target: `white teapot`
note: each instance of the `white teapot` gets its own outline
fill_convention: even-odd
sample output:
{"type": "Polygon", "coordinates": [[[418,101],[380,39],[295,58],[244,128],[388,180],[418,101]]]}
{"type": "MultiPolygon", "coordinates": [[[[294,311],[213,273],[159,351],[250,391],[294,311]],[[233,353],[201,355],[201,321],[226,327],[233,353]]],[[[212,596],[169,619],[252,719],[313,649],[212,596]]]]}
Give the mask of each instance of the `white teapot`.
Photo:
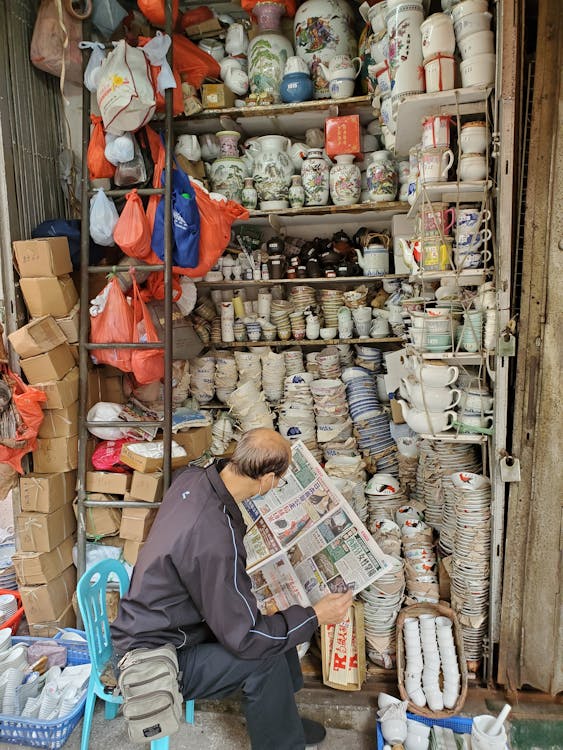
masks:
{"type": "Polygon", "coordinates": [[[434,434],[446,431],[452,427],[457,415],[455,411],[450,410],[442,412],[428,412],[416,409],[400,398],[397,402],[401,405],[404,418],[410,428],[417,433],[432,433],[434,434]]]}
{"type": "Polygon", "coordinates": [[[323,63],[319,63],[322,73],[329,82],[335,79],[355,79],[359,74],[362,63],[360,57],[351,58],[347,55],[336,55],[331,59],[327,68],[323,63]]]}
{"type": "Polygon", "coordinates": [[[430,412],[442,412],[453,408],[459,404],[461,396],[461,392],[457,389],[451,389],[447,387],[430,387],[419,382],[413,377],[401,379],[401,392],[405,391],[408,399],[415,408],[423,411],[427,410],[430,412]]]}

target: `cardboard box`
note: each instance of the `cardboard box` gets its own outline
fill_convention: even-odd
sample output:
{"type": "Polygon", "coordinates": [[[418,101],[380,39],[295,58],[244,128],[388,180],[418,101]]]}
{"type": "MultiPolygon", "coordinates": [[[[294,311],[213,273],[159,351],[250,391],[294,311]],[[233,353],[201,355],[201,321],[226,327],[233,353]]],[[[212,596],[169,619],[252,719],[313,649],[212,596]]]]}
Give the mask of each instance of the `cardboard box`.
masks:
{"type": "Polygon", "coordinates": [[[207,178],[203,161],[191,161],[181,154],[177,154],[176,158],[182,170],[188,174],[189,176],[199,180],[204,180],[207,178]]]}
{"type": "Polygon", "coordinates": [[[36,448],[33,454],[33,465],[35,473],[46,473],[71,471],[77,468],[78,464],[78,435],[73,435],[64,437],[38,439],[36,448]]]}
{"type": "Polygon", "coordinates": [[[34,387],[44,392],[47,397],[47,401],[43,404],[43,408],[48,409],[61,409],[69,406],[78,400],[79,396],[79,367],[74,367],[60,380],[50,380],[42,379],[40,382],[34,383],[34,387]]]}
{"type": "Polygon", "coordinates": [[[234,106],[235,97],[232,91],[223,83],[216,83],[214,84],[203,84],[201,88],[201,97],[203,109],[208,109],[229,108],[234,106]]]}
{"type": "MultiPolygon", "coordinates": [[[[120,461],[126,465],[140,472],[149,473],[162,469],[163,463],[162,455],[158,456],[144,456],[135,451],[135,446],[140,445],[139,443],[131,443],[123,446],[120,453],[120,461]]],[[[172,469],[180,468],[187,465],[192,460],[187,454],[179,456],[173,456],[171,463],[172,469]]],[[[162,454],[163,446],[163,441],[154,441],[148,445],[157,446],[160,450],[162,454]]],[[[172,441],[174,446],[178,449],[178,444],[172,441]]]]}
{"type": "Polygon", "coordinates": [[[39,429],[38,436],[42,438],[68,437],[78,433],[78,420],[79,406],[78,401],[68,407],[61,409],[45,410],[43,421],[39,429]]]}
{"type": "Polygon", "coordinates": [[[202,103],[196,94],[196,88],[185,82],[182,82],[182,90],[184,113],[187,117],[199,114],[203,109],[202,103]]]}
{"type": "Polygon", "coordinates": [[[31,637],[43,637],[48,638],[56,636],[63,628],[76,628],[76,614],[71,602],[59,617],[54,620],[48,622],[34,623],[29,623],[29,632],[31,637]]]}
{"type": "Polygon", "coordinates": [[[17,269],[21,277],[55,277],[70,273],[73,271],[67,237],[51,237],[37,239],[17,241],[13,242],[13,247],[17,269]]]}
{"type": "Polygon", "coordinates": [[[76,588],[76,569],[72,564],[57,578],[47,583],[32,587],[26,586],[19,589],[28,622],[34,624],[51,622],[59,618],[65,611],[72,601],[72,595],[76,588]]]}
{"type": "MultiPolygon", "coordinates": [[[[109,500],[120,500],[121,498],[110,495],[98,493],[89,494],[88,499],[99,502],[99,507],[94,508],[90,507],[86,507],[86,536],[93,539],[98,539],[104,537],[110,537],[116,535],[119,531],[121,520],[121,510],[117,508],[104,506],[104,501],[109,500]]],[[[75,515],[77,512],[77,500],[73,504],[75,515]]]]}
{"type": "Polygon", "coordinates": [[[123,385],[123,375],[114,375],[116,376],[102,377],[102,400],[120,404],[125,404],[128,400],[124,392],[123,385]]]}
{"type": "Polygon", "coordinates": [[[19,586],[31,586],[46,583],[56,578],[73,563],[72,554],[74,542],[73,538],[69,537],[53,550],[49,552],[16,552],[12,557],[17,580],[19,586]]]}
{"type": "Polygon", "coordinates": [[[69,344],[65,341],[46,353],[20,360],[21,367],[27,379],[30,384],[40,383],[46,380],[61,380],[76,364],[74,357],[69,344]]]}
{"type": "Polygon", "coordinates": [[[156,472],[152,474],[148,474],[135,471],[132,478],[129,494],[132,500],[139,500],[149,502],[158,502],[162,500],[163,492],[163,476],[161,472],[156,472]]]}
{"type": "Polygon", "coordinates": [[[124,508],[122,512],[121,524],[119,532],[120,537],[126,540],[136,541],[140,542],[146,539],[156,516],[157,509],[151,508],[144,509],[142,508],[124,508]]]}
{"type": "Polygon", "coordinates": [[[64,333],[58,325],[55,319],[52,316],[48,315],[33,320],[29,323],[8,336],[11,345],[15,352],[22,358],[32,357],[40,355],[53,349],[66,341],[64,333]]]}
{"type": "Polygon", "coordinates": [[[75,496],[76,471],[60,472],[49,474],[41,474],[33,473],[21,477],[19,482],[21,510],[25,512],[52,513],[73,500],[75,496]]]}
{"type": "Polygon", "coordinates": [[[174,434],[173,439],[186,450],[190,461],[200,457],[210,448],[212,440],[212,427],[210,425],[203,427],[193,428],[184,432],[178,432],[174,434]]]}
{"type": "Polygon", "coordinates": [[[361,153],[360,124],[360,120],[359,115],[350,115],[325,119],[325,148],[327,155],[331,157],[343,154],[353,154],[357,156],[361,153]]]}
{"type": "Polygon", "coordinates": [[[57,547],[66,539],[73,534],[76,528],[76,520],[72,505],[68,504],[49,514],[22,512],[15,519],[19,547],[18,551],[29,552],[49,552],[57,547]]]}
{"type": "Polygon", "coordinates": [[[126,540],[123,549],[123,557],[125,561],[131,565],[135,565],[137,561],[139,553],[141,549],[144,544],[144,541],[126,540]]]}
{"type": "Polygon", "coordinates": [[[184,29],[186,36],[192,39],[202,39],[208,35],[222,31],[222,27],[220,22],[215,18],[213,18],[200,23],[188,26],[184,29]]]}
{"type": "Polygon", "coordinates": [[[79,304],[76,304],[67,316],[57,317],[56,320],[57,324],[62,331],[68,343],[74,344],[78,342],[79,340],[80,311],[79,304]]]}
{"type": "Polygon", "coordinates": [[[38,317],[49,314],[55,317],[64,317],[72,310],[78,300],[78,293],[73,281],[69,275],[57,277],[25,278],[20,279],[20,285],[28,311],[32,317],[38,317]]]}
{"type": "Polygon", "coordinates": [[[397,399],[391,398],[390,402],[391,412],[392,419],[395,424],[404,424],[405,422],[401,405],[399,404],[397,399]]]}
{"type": "Polygon", "coordinates": [[[131,475],[126,474],[98,471],[88,471],[86,474],[86,491],[96,493],[123,495],[129,490],[132,479],[131,475]]]}

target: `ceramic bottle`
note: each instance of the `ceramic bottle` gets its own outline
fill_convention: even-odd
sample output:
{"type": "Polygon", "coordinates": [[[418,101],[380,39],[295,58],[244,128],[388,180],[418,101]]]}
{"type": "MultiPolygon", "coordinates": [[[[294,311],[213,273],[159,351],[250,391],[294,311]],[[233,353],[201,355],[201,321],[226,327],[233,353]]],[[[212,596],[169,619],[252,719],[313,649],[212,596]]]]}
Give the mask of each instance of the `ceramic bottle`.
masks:
{"type": "Polygon", "coordinates": [[[289,189],[289,201],[292,208],[300,208],[304,206],[305,200],[305,195],[302,183],[302,179],[300,175],[294,175],[292,178],[292,183],[289,189]]]}
{"type": "Polygon", "coordinates": [[[350,205],[355,204],[359,201],[361,190],[361,172],[357,165],[354,164],[354,155],[350,154],[338,155],[335,157],[337,164],[332,167],[330,171],[330,196],[334,205],[350,205]]]}
{"type": "Polygon", "coordinates": [[[256,209],[257,203],[257,192],[253,185],[253,181],[252,177],[244,179],[244,187],[242,191],[242,204],[246,209],[252,210],[256,209]]]}

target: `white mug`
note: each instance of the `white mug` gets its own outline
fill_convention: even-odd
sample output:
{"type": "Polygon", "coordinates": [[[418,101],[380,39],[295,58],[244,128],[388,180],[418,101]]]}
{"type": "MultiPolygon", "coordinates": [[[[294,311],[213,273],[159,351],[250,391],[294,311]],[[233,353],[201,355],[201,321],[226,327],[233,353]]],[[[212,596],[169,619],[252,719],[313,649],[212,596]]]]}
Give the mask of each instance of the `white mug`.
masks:
{"type": "Polygon", "coordinates": [[[476,232],[464,232],[456,229],[456,245],[459,252],[476,252],[483,244],[491,239],[492,233],[490,229],[482,229],[476,232]]]}
{"type": "Polygon", "coordinates": [[[443,180],[447,180],[449,170],[453,164],[454,159],[454,155],[451,149],[439,148],[422,149],[419,165],[420,175],[421,182],[425,184],[439,182],[443,180]]]}
{"type": "Polygon", "coordinates": [[[472,232],[477,230],[483,222],[488,222],[491,217],[491,212],[487,209],[481,211],[475,207],[460,207],[456,212],[456,231],[467,232],[472,232]]]}

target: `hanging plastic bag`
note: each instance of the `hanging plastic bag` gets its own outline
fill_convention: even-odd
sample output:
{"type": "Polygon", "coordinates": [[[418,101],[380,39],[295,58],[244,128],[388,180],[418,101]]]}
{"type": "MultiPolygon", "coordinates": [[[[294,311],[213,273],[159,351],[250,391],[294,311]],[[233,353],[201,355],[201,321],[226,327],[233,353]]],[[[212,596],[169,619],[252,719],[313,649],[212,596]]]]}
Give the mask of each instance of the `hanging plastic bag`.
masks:
{"type": "MultiPolygon", "coordinates": [[[[107,286],[107,296],[102,310],[90,307],[90,318],[91,322],[90,341],[94,343],[133,343],[133,312],[131,307],[128,303],[116,277],[114,277],[107,286]]],[[[106,364],[111,365],[125,372],[131,372],[131,349],[116,349],[108,349],[92,350],[91,355],[97,364],[106,364]]]]}
{"type": "Polygon", "coordinates": [[[93,24],[101,33],[104,37],[109,38],[128,14],[116,0],[95,0],[91,19],[93,24]]]}
{"type": "MultiPolygon", "coordinates": [[[[133,349],[131,355],[131,370],[137,382],[142,385],[151,383],[161,380],[164,376],[164,349],[143,349],[139,350],[133,349]]],[[[133,283],[133,304],[135,325],[134,330],[134,341],[141,343],[155,343],[160,341],[149,310],[143,301],[137,283],[133,283]]]]}
{"type": "Polygon", "coordinates": [[[135,156],[135,142],[133,136],[129,133],[125,133],[120,136],[109,134],[106,137],[105,157],[111,164],[117,167],[121,163],[126,163],[132,161],[135,156]]]}
{"type": "Polygon", "coordinates": [[[84,74],[84,84],[90,92],[95,92],[97,89],[102,65],[105,59],[105,48],[103,44],[96,42],[89,42],[81,41],[78,46],[81,50],[90,49],[91,53],[84,74]]]}
{"type": "Polygon", "coordinates": [[[97,100],[106,130],[117,135],[137,130],[150,120],[155,110],[155,101],[153,85],[150,79],[148,61],[142,51],[127,44],[124,40],[120,40],[104,61],[97,90],[97,100]]]}
{"type": "Polygon", "coordinates": [[[31,61],[34,66],[50,74],[78,84],[82,83],[82,55],[77,45],[82,37],[82,23],[71,16],[63,7],[61,0],[42,0],[38,10],[34,27],[30,50],[31,61]]]}
{"type": "MultiPolygon", "coordinates": [[[[138,0],[138,7],[142,14],[155,26],[162,28],[164,28],[166,23],[165,4],[165,0],[138,0]]],[[[179,0],[173,0],[172,9],[172,25],[175,26],[178,18],[179,10],[179,0]]]]}
{"type": "Polygon", "coordinates": [[[156,97],[156,111],[165,111],[165,90],[173,88],[173,115],[183,114],[184,107],[180,76],[176,69],[172,70],[166,58],[167,53],[171,43],[170,36],[157,32],[155,38],[139,37],[138,41],[150,64],[150,73],[156,97]]]}
{"type": "MultiPolygon", "coordinates": [[[[188,176],[179,168],[176,161],[176,167],[173,171],[172,180],[172,226],[174,246],[173,251],[173,264],[182,268],[192,268],[198,264],[199,258],[200,218],[195,193],[188,176]]],[[[164,259],[164,201],[160,201],[157,208],[152,238],[152,248],[159,258],[164,259]]],[[[162,172],[162,184],[165,185],[165,172],[162,172]]]]}
{"type": "Polygon", "coordinates": [[[173,34],[174,63],[174,67],[186,82],[198,89],[206,78],[220,79],[221,73],[219,63],[210,55],[184,36],[180,34],[173,34]]]}
{"type": "MultiPolygon", "coordinates": [[[[123,405],[114,402],[100,401],[93,405],[89,410],[87,414],[87,421],[92,422],[117,421],[123,409],[123,405]]],[[[116,426],[114,427],[89,427],[88,430],[92,435],[102,440],[119,440],[129,435],[130,428],[125,421],[123,427],[116,426]]]]}
{"type": "Polygon", "coordinates": [[[126,204],[120,216],[113,233],[114,241],[127,256],[143,259],[151,252],[151,232],[141,200],[135,188],[126,195],[126,204]]]}
{"type": "Polygon", "coordinates": [[[114,180],[115,185],[119,187],[130,187],[142,185],[148,180],[148,174],[145,159],[137,141],[135,137],[129,134],[133,142],[134,152],[133,158],[129,161],[119,163],[116,169],[114,180]]]}
{"type": "Polygon", "coordinates": [[[7,440],[11,445],[5,445],[0,440],[0,464],[7,464],[13,467],[18,473],[23,473],[21,462],[24,455],[34,450],[36,446],[38,432],[44,417],[42,405],[46,400],[46,393],[25,384],[19,376],[9,370],[5,370],[2,376],[3,380],[12,392],[11,404],[17,413],[18,418],[15,433],[7,440]]]}
{"type": "Polygon", "coordinates": [[[118,212],[112,200],[106,196],[103,189],[100,188],[95,191],[95,195],[91,198],[90,207],[90,236],[98,245],[109,246],[114,245],[113,232],[119,218],[118,212]]]}
{"type": "Polygon", "coordinates": [[[87,158],[87,163],[90,180],[107,178],[112,179],[115,173],[115,166],[107,160],[105,155],[106,141],[106,136],[103,128],[101,116],[91,115],[90,117],[93,127],[88,147],[87,158]]]}

